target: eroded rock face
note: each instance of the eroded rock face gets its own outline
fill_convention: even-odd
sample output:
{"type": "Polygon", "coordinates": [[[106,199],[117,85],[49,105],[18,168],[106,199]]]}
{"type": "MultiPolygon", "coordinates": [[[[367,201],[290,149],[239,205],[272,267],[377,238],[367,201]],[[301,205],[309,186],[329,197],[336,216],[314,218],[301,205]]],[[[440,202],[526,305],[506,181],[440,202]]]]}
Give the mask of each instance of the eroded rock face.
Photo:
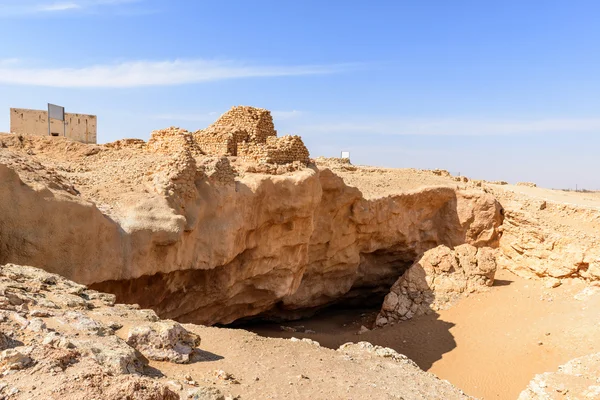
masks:
{"type": "Polygon", "coordinates": [[[558,279],[576,277],[591,281],[600,280],[600,248],[597,244],[600,240],[600,213],[597,209],[549,201],[511,191],[495,188],[494,193],[501,202],[505,210],[505,216],[498,260],[499,266],[525,277],[554,278],[558,279]]]}
{"type": "Polygon", "coordinates": [[[600,353],[598,353],[574,359],[565,364],[560,366],[557,372],[549,372],[537,375],[532,379],[527,388],[519,396],[518,400],[556,400],[568,398],[571,399],[591,399],[600,398],[600,353]]]}
{"type": "Polygon", "coordinates": [[[499,240],[498,227],[501,223],[500,207],[493,197],[479,191],[460,190],[450,187],[427,188],[381,199],[365,200],[357,189],[348,186],[329,170],[306,169],[283,176],[249,174],[226,184],[207,177],[192,181],[193,193],[180,201],[152,196],[133,203],[126,216],[116,220],[107,219],[93,204],[45,190],[37,191],[23,184],[16,172],[0,165],[0,173],[7,184],[0,191],[0,209],[7,209],[1,214],[15,216],[1,221],[3,228],[0,232],[1,261],[36,264],[74,280],[117,295],[120,301],[135,303],[154,309],[163,317],[206,324],[228,323],[240,318],[267,312],[281,313],[326,305],[352,292],[386,290],[421,252],[441,244],[455,246],[466,242],[479,246],[493,245],[499,240]],[[43,215],[47,221],[42,225],[34,221],[43,215]]]}
{"type": "Polygon", "coordinates": [[[479,291],[493,284],[496,269],[495,252],[492,248],[477,248],[468,244],[463,244],[452,249],[443,245],[427,251],[415,262],[393,286],[384,301],[381,311],[376,320],[377,326],[383,326],[389,323],[402,321],[440,309],[446,308],[463,295],[479,291]]]}
{"type": "MultiPolygon", "coordinates": [[[[206,324],[225,323],[260,314],[293,317],[345,299],[375,294],[384,295],[421,252],[442,244],[453,247],[467,242],[477,247],[497,246],[502,218],[498,201],[482,191],[457,187],[450,179],[445,186],[420,186],[383,197],[368,198],[330,170],[311,165],[277,175],[252,173],[234,157],[206,157],[196,147],[193,136],[176,128],[156,133],[148,145],[133,143],[99,147],[93,153],[78,144],[67,143],[77,151],[78,163],[66,165],[52,158],[44,160],[54,168],[33,162],[27,151],[57,144],[33,137],[20,142],[10,136],[7,147],[0,150],[0,262],[35,265],[96,289],[116,294],[120,301],[155,309],[161,317],[206,324]],[[87,175],[90,198],[107,201],[100,207],[78,195],[59,171],[74,171],[87,175]],[[112,175],[129,177],[116,181],[112,175]]],[[[71,302],[82,304],[80,298],[72,294],[71,302]]],[[[71,179],[81,179],[77,172],[71,179]]]]}

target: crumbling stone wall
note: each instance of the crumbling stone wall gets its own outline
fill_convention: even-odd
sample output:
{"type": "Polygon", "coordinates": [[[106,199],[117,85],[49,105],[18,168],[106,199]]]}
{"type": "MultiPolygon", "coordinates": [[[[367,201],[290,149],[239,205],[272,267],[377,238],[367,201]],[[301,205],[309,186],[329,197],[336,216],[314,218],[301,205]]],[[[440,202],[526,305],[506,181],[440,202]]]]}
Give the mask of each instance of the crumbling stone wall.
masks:
{"type": "Polygon", "coordinates": [[[193,134],[183,129],[175,127],[170,127],[170,128],[154,131],[151,133],[151,137],[147,144],[147,149],[152,152],[164,154],[176,154],[174,153],[189,151],[194,156],[204,154],[198,146],[195,141],[193,134]]]}
{"type": "Polygon", "coordinates": [[[211,125],[210,127],[204,130],[199,130],[193,134],[195,140],[198,146],[204,153],[214,155],[237,155],[238,148],[238,144],[247,141],[249,136],[247,131],[233,126],[217,126],[211,125]]]}
{"type": "Polygon", "coordinates": [[[279,138],[275,129],[270,111],[258,108],[243,106],[234,107],[222,116],[208,128],[194,132],[193,137],[199,149],[206,154],[218,156],[238,156],[247,161],[263,164],[289,164],[297,161],[305,164],[309,162],[309,152],[299,136],[286,136],[279,138]]]}
{"type": "Polygon", "coordinates": [[[308,150],[299,136],[295,135],[294,136],[274,137],[269,137],[265,144],[249,143],[243,143],[238,146],[238,156],[245,160],[255,162],[261,164],[265,163],[272,164],[286,164],[298,161],[305,163],[309,163],[309,154],[308,150]]]}
{"type": "Polygon", "coordinates": [[[278,136],[274,126],[272,117],[269,110],[246,106],[237,106],[232,108],[218,119],[211,127],[222,127],[234,130],[242,130],[248,132],[248,141],[259,143],[265,143],[268,137],[278,136]]]}

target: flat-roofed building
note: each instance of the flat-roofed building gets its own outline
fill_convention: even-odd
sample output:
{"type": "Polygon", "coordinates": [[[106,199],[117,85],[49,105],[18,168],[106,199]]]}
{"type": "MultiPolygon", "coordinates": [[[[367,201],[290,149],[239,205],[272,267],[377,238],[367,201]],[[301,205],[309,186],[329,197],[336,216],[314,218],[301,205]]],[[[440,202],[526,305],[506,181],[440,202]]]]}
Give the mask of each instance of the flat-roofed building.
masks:
{"type": "MultiPolygon", "coordinates": [[[[66,138],[76,141],[86,143],[97,143],[97,117],[93,115],[70,113],[65,113],[65,120],[63,126],[63,121],[50,119],[50,132],[51,136],[66,136],[66,138]]],[[[10,108],[10,133],[27,135],[48,136],[48,111],[14,108],[10,108]]]]}

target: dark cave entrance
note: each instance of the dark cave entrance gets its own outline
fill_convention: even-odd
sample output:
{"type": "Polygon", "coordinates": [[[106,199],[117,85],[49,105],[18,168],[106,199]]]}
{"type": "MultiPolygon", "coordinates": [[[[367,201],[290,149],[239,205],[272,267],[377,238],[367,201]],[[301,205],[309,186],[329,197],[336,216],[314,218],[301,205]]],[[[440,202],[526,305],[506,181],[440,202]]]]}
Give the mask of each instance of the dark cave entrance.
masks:
{"type": "MultiPolygon", "coordinates": [[[[248,330],[263,336],[289,338],[295,336],[309,338],[315,334],[322,340],[331,336],[348,337],[356,334],[362,329],[372,329],[385,297],[389,292],[391,287],[413,263],[417,255],[414,251],[399,246],[395,248],[377,250],[370,253],[361,253],[361,259],[357,272],[357,278],[352,287],[345,295],[319,307],[290,310],[285,310],[278,305],[268,312],[254,316],[240,319],[230,324],[221,326],[248,330]]],[[[339,341],[326,339],[324,345],[332,348],[339,341]]]]}

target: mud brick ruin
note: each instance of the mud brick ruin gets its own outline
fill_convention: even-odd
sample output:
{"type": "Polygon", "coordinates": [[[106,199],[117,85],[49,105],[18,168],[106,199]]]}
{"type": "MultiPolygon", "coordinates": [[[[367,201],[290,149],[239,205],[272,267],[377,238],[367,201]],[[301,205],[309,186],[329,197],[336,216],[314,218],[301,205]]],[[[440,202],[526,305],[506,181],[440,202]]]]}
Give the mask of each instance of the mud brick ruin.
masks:
{"type": "Polygon", "coordinates": [[[309,152],[299,136],[289,136],[277,137],[270,110],[244,106],[237,106],[225,113],[214,123],[207,128],[193,133],[196,144],[203,153],[210,155],[218,155],[237,156],[245,160],[262,164],[287,164],[296,161],[308,164],[309,158],[309,152]]]}
{"type": "Polygon", "coordinates": [[[192,156],[202,155],[217,156],[236,156],[241,159],[253,163],[282,165],[297,162],[308,165],[309,159],[309,153],[301,138],[296,135],[278,137],[275,129],[270,111],[263,109],[245,106],[237,106],[225,113],[214,123],[207,128],[192,133],[180,128],[172,127],[153,132],[146,148],[152,152],[166,154],[174,154],[184,150],[189,150],[192,156]]]}

